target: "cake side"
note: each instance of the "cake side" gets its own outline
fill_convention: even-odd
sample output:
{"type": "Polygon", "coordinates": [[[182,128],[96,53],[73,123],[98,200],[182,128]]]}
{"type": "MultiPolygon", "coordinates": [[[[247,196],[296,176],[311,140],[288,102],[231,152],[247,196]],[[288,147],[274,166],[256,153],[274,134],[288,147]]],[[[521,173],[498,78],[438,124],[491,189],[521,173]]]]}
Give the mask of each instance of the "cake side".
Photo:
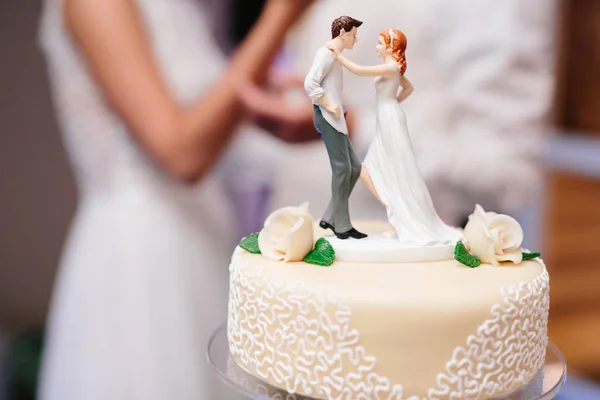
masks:
{"type": "Polygon", "coordinates": [[[326,399],[366,398],[371,399],[450,399],[487,398],[501,396],[529,382],[543,363],[547,341],[548,275],[541,261],[527,261],[515,266],[496,267],[484,264],[476,269],[466,268],[453,260],[430,263],[396,264],[375,264],[336,262],[328,269],[302,262],[284,263],[269,260],[238,249],[232,258],[230,303],[228,332],[231,354],[240,366],[262,380],[291,392],[326,399]]]}

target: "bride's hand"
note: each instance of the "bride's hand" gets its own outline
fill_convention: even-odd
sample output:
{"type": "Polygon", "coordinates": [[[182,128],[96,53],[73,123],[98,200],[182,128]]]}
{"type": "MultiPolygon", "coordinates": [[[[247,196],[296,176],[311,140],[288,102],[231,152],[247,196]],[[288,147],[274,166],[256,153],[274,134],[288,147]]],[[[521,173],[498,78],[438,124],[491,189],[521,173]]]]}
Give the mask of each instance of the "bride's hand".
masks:
{"type": "Polygon", "coordinates": [[[336,58],[339,58],[342,54],[340,50],[331,42],[328,42],[326,46],[329,50],[333,52],[336,58]]]}

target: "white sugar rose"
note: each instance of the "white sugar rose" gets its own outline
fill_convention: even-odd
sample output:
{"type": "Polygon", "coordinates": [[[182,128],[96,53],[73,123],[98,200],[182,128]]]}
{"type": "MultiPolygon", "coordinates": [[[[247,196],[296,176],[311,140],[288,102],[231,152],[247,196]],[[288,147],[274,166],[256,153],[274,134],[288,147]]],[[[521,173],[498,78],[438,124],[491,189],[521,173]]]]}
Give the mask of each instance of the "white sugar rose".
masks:
{"type": "Polygon", "coordinates": [[[523,259],[521,246],[523,239],[523,231],[519,223],[513,218],[507,215],[499,214],[492,212],[485,212],[481,205],[476,205],[474,212],[469,216],[469,220],[464,230],[463,234],[465,247],[473,255],[479,258],[481,262],[496,265],[503,261],[511,261],[515,263],[520,263],[523,259]]]}
{"type": "Polygon", "coordinates": [[[308,203],[305,203],[299,207],[285,207],[275,211],[265,220],[264,227],[258,237],[258,245],[263,256],[271,260],[288,262],[298,261],[302,261],[313,248],[314,242],[313,224],[314,218],[308,213],[308,203]]]}

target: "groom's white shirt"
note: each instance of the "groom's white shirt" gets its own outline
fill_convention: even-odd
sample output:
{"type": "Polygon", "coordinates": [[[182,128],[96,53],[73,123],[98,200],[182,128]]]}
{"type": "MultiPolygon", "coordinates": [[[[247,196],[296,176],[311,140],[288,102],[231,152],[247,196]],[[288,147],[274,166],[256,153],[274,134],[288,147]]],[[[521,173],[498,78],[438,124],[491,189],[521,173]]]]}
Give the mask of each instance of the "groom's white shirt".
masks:
{"type": "Polygon", "coordinates": [[[318,105],[325,120],[339,132],[347,135],[348,131],[344,114],[344,110],[342,100],[343,78],[342,73],[342,66],[340,62],[336,60],[334,54],[324,46],[318,49],[314,58],[313,63],[305,79],[304,85],[306,93],[311,99],[314,105],[318,105]],[[339,118],[335,118],[335,116],[323,108],[316,100],[325,95],[339,106],[340,110],[340,114],[339,118]]]}

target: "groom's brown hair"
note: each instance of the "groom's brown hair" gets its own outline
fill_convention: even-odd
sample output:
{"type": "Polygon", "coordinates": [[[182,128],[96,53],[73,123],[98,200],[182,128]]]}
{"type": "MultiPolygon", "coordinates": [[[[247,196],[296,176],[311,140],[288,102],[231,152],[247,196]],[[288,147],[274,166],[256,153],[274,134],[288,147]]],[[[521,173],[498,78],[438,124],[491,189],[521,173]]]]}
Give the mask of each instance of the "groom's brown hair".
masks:
{"type": "Polygon", "coordinates": [[[345,32],[349,32],[352,28],[356,27],[357,28],[361,26],[363,22],[348,16],[341,16],[333,21],[331,29],[332,39],[334,39],[340,35],[342,28],[345,32]]]}

